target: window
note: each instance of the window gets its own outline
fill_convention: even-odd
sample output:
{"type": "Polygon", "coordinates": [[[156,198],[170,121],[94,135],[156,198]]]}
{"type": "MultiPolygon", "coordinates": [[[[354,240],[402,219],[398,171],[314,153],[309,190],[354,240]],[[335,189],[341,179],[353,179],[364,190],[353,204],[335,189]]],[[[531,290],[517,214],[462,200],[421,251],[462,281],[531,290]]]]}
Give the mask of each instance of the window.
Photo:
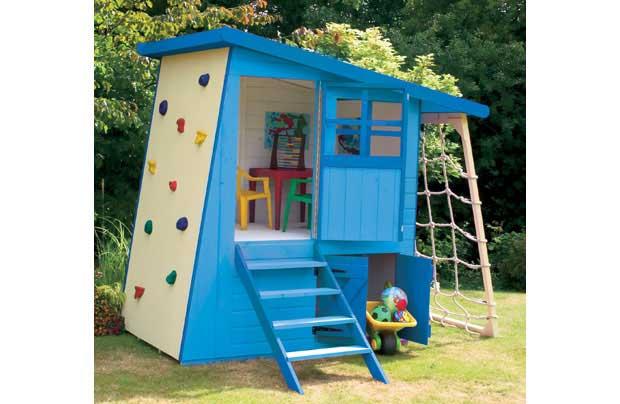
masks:
{"type": "MultiPolygon", "coordinates": [[[[364,90],[361,99],[347,98],[336,98],[336,118],[328,120],[327,124],[332,128],[327,134],[334,137],[326,140],[325,154],[335,156],[347,156],[363,158],[387,157],[396,158],[401,157],[402,115],[402,102],[368,100],[368,92],[364,90]]],[[[368,165],[374,165],[370,160],[368,165]]],[[[398,162],[392,161],[394,166],[398,162]]]]}

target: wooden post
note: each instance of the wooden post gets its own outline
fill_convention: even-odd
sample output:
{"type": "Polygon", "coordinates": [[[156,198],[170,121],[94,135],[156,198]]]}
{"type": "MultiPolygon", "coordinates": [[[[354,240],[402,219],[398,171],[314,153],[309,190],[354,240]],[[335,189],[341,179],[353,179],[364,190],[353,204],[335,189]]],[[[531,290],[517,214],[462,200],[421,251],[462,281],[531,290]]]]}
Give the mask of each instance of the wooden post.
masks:
{"type": "Polygon", "coordinates": [[[491,278],[490,268],[482,212],[481,203],[478,190],[476,173],[467,119],[466,114],[460,114],[458,121],[454,120],[450,122],[455,128],[461,137],[463,149],[464,159],[472,206],[472,210],[475,228],[481,268],[482,277],[485,290],[485,299],[487,303],[487,324],[480,333],[482,336],[493,337],[497,335],[497,320],[494,296],[491,278]]]}
{"type": "MultiPolygon", "coordinates": [[[[485,292],[485,298],[487,309],[487,324],[483,327],[471,324],[468,324],[468,328],[473,331],[478,332],[481,336],[494,337],[498,335],[496,310],[487,247],[487,241],[485,235],[481,204],[478,190],[476,174],[467,117],[465,114],[453,113],[426,113],[422,115],[422,123],[435,124],[451,124],[459,134],[461,138],[464,156],[465,170],[467,177],[475,229],[479,254],[481,270],[485,292]]],[[[444,322],[461,328],[465,328],[465,322],[436,315],[434,318],[444,322]]]]}

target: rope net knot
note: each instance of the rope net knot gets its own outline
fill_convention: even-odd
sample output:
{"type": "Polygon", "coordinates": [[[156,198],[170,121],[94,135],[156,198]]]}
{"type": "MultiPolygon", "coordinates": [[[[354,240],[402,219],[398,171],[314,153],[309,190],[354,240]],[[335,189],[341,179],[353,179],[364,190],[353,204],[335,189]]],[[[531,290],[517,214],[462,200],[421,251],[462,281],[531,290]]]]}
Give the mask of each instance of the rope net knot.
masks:
{"type": "MultiPolygon", "coordinates": [[[[433,270],[433,280],[431,288],[431,317],[433,321],[445,326],[458,326],[473,334],[482,334],[488,322],[496,318],[490,276],[484,233],[477,225],[473,233],[465,229],[466,225],[459,225],[455,219],[455,211],[462,212],[464,207],[455,205],[459,203],[468,206],[475,220],[482,223],[479,198],[477,196],[477,175],[473,174],[473,156],[464,156],[469,173],[463,170],[457,157],[450,155],[459,149],[453,141],[447,146],[448,141],[444,124],[433,125],[429,128],[428,123],[421,134],[420,177],[420,188],[417,194],[426,205],[425,211],[420,205],[419,214],[427,216],[426,221],[415,222],[419,230],[416,238],[415,255],[432,260],[433,270]],[[464,276],[471,281],[472,275],[487,277],[486,281],[480,282],[484,287],[484,291],[463,290],[460,277],[464,276]],[[451,189],[450,177],[467,180],[470,193],[469,198],[458,194],[454,189],[459,189],[456,185],[451,189]],[[447,281],[449,288],[442,290],[438,277],[451,276],[447,281]],[[472,181],[475,188],[475,194],[472,190],[472,181]],[[440,190],[431,189],[431,184],[440,190]]],[[[461,129],[461,140],[469,142],[469,133],[463,134],[461,129]]],[[[463,148],[471,151],[471,147],[463,148]]]]}

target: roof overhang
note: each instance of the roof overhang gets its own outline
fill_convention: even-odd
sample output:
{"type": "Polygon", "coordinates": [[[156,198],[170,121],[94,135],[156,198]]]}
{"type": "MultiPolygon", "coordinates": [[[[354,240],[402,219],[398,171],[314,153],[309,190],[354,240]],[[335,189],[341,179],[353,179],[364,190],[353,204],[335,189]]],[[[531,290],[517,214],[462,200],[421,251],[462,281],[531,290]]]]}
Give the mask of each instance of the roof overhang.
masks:
{"type": "Polygon", "coordinates": [[[231,28],[224,27],[218,29],[152,42],[141,43],[137,45],[137,50],[140,55],[155,58],[160,58],[164,56],[227,47],[242,47],[317,69],[357,82],[379,85],[399,86],[413,97],[422,100],[422,106],[423,112],[457,112],[482,118],[486,118],[489,114],[489,109],[486,105],[451,95],[416,84],[404,81],[350,64],[329,56],[288,45],[272,40],[231,28]]]}

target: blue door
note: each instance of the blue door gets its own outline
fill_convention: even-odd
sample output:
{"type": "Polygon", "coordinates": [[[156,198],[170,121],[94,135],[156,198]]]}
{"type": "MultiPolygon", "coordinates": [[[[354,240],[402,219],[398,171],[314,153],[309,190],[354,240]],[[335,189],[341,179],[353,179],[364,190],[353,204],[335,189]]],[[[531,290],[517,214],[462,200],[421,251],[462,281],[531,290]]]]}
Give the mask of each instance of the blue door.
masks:
{"type": "Polygon", "coordinates": [[[374,88],[323,84],[321,89],[322,99],[320,153],[319,157],[318,214],[319,220],[317,238],[321,240],[362,241],[399,241],[401,237],[401,184],[405,137],[405,110],[406,99],[403,89],[374,88]]]}

